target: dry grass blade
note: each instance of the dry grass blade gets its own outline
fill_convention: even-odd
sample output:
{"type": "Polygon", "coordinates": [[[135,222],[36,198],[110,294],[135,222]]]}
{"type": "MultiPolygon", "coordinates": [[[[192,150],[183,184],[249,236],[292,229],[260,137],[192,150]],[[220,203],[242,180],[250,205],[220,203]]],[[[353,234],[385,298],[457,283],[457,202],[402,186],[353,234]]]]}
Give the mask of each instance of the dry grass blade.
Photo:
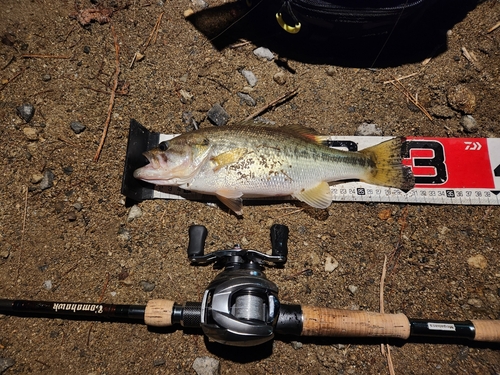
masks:
{"type": "Polygon", "coordinates": [[[113,35],[115,48],[115,63],[116,65],[114,77],[113,87],[111,92],[109,105],[108,110],[108,114],[105,122],[103,131],[99,146],[93,159],[94,163],[98,161],[105,141],[110,122],[116,94],[116,92],[118,85],[118,79],[120,72],[119,54],[120,48],[118,42],[116,33],[114,29],[113,25],[111,25],[111,30],[113,35]]]}
{"type": "Polygon", "coordinates": [[[144,54],[153,39],[153,43],[155,43],[157,38],[160,24],[164,14],[164,12],[162,12],[158,17],[156,22],[143,48],[135,53],[131,62],[129,66],[130,70],[132,68],[135,62],[141,60],[144,56],[144,54]]]}
{"type": "MultiPolygon", "coordinates": [[[[384,256],[384,260],[381,278],[380,283],[380,296],[379,294],[380,302],[380,313],[384,313],[384,288],[387,266],[387,256],[384,256]]],[[[381,343],[381,350],[382,354],[386,356],[389,372],[391,375],[395,375],[395,372],[392,360],[392,358],[389,344],[381,343]]]]}
{"type": "Polygon", "coordinates": [[[408,90],[397,78],[393,77],[393,81],[387,81],[389,82],[397,89],[413,104],[432,122],[434,121],[434,120],[427,110],[421,105],[418,101],[408,90]]]}
{"type": "Polygon", "coordinates": [[[57,59],[70,59],[71,57],[72,56],[60,55],[55,55],[37,54],[24,54],[20,56],[24,58],[38,58],[57,59]]]}
{"type": "Polygon", "coordinates": [[[493,26],[489,29],[488,29],[487,33],[491,33],[492,32],[498,28],[500,27],[500,21],[498,22],[493,26]]]}

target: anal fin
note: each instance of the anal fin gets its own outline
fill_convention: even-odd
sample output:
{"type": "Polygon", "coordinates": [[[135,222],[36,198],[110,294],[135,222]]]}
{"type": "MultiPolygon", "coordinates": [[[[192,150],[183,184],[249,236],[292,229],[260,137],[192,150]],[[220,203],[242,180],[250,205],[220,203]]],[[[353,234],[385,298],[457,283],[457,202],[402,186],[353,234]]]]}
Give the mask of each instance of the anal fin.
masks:
{"type": "Polygon", "coordinates": [[[292,196],[301,201],[306,203],[311,206],[315,208],[322,209],[329,207],[332,201],[332,196],[329,184],[323,180],[319,184],[312,188],[306,189],[293,193],[292,196]]]}

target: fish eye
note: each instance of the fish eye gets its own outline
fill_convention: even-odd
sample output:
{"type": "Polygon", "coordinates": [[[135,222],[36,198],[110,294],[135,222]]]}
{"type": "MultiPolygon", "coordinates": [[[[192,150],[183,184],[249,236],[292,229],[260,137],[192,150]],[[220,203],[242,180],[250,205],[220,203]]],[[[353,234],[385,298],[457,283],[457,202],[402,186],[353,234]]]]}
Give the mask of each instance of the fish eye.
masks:
{"type": "Polygon", "coordinates": [[[169,141],[164,141],[160,143],[159,143],[158,147],[160,151],[165,151],[167,150],[169,145],[168,142],[169,141]]]}

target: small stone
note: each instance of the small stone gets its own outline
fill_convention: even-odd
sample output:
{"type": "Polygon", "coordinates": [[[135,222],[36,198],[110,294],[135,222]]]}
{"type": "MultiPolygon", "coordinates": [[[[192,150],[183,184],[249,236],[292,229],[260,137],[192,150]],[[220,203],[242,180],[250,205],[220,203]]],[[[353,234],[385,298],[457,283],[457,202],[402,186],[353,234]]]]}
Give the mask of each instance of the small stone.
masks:
{"type": "Polygon", "coordinates": [[[83,51],[85,54],[89,54],[90,52],[90,48],[89,46],[85,46],[83,47],[83,51]]]}
{"type": "Polygon", "coordinates": [[[76,213],[74,211],[70,211],[72,212],[69,212],[67,217],[70,222],[76,221],[77,217],[76,218],[76,213]]]}
{"type": "Polygon", "coordinates": [[[482,301],[480,299],[476,298],[472,298],[468,299],[467,303],[472,306],[477,308],[481,308],[483,305],[482,301]]]}
{"type": "Polygon", "coordinates": [[[241,102],[249,106],[256,106],[256,101],[248,94],[241,92],[236,93],[241,100],[241,102]]]}
{"type": "Polygon", "coordinates": [[[350,285],[349,284],[348,289],[350,292],[350,293],[354,295],[357,292],[358,288],[358,287],[354,285],[350,285]]]}
{"type": "Polygon", "coordinates": [[[326,272],[333,272],[337,267],[338,269],[339,264],[337,260],[331,256],[327,256],[325,262],[325,266],[324,268],[326,272]]]}
{"type": "Polygon", "coordinates": [[[51,76],[50,74],[46,74],[42,76],[42,81],[47,82],[51,80],[51,76]]]}
{"type": "Polygon", "coordinates": [[[387,220],[391,217],[392,213],[390,209],[384,209],[380,211],[378,215],[378,218],[382,220],[387,220]]]}
{"type": "Polygon", "coordinates": [[[139,218],[143,215],[142,211],[140,207],[136,205],[135,205],[131,207],[131,208],[128,215],[127,221],[130,222],[137,218],[139,218]]]}
{"type": "Polygon", "coordinates": [[[487,260],[483,255],[479,254],[478,254],[468,258],[467,262],[469,265],[469,266],[480,269],[484,269],[486,268],[488,264],[487,260]]]}
{"type": "Polygon", "coordinates": [[[181,103],[185,104],[189,104],[192,102],[194,95],[183,89],[179,90],[180,98],[181,103]]]}
{"type": "Polygon", "coordinates": [[[303,347],[303,343],[302,343],[298,341],[291,341],[291,343],[290,343],[293,349],[297,350],[302,348],[303,347]]]}
{"type": "Polygon", "coordinates": [[[219,360],[211,357],[199,357],[194,360],[193,364],[193,368],[198,375],[215,375],[219,374],[219,370],[220,364],[219,360]]]}
{"type": "Polygon", "coordinates": [[[83,132],[86,128],[83,124],[78,121],[72,121],[70,124],[71,129],[72,129],[75,134],[79,134],[83,132]]]}
{"type": "Polygon", "coordinates": [[[435,117],[440,118],[446,119],[451,118],[455,116],[455,113],[448,107],[444,105],[437,105],[430,108],[429,111],[430,114],[435,117]]]}
{"type": "Polygon", "coordinates": [[[153,361],[153,366],[156,367],[164,365],[166,362],[166,360],[162,358],[158,358],[153,361]]]}
{"type": "Polygon", "coordinates": [[[128,242],[131,238],[130,232],[125,228],[121,226],[118,232],[118,238],[123,241],[126,242],[128,242]]]}
{"type": "Polygon", "coordinates": [[[40,173],[36,173],[32,175],[30,179],[31,183],[36,184],[40,183],[42,180],[44,176],[44,175],[40,173]]]}
{"type": "Polygon", "coordinates": [[[328,68],[326,70],[326,74],[329,76],[334,76],[337,71],[336,67],[332,66],[328,66],[328,68]]]}
{"type": "Polygon", "coordinates": [[[74,170],[75,169],[71,166],[65,166],[67,167],[63,167],[63,172],[67,175],[71,175],[74,170]]]}
{"type": "Polygon", "coordinates": [[[10,255],[10,249],[8,248],[3,248],[5,249],[0,249],[0,258],[7,259],[10,255]]]}
{"type": "Polygon", "coordinates": [[[377,124],[369,123],[362,123],[357,129],[355,133],[356,136],[382,136],[383,134],[382,130],[381,130],[377,124]]]}
{"type": "Polygon", "coordinates": [[[35,128],[29,127],[25,127],[24,129],[23,127],[23,132],[29,141],[37,141],[38,139],[38,134],[35,128]]]}
{"type": "Polygon", "coordinates": [[[32,119],[34,115],[35,111],[35,109],[33,105],[29,104],[24,104],[22,105],[17,107],[16,109],[19,116],[20,117],[27,123],[29,123],[32,119]]]}
{"type": "Polygon", "coordinates": [[[207,116],[210,122],[217,126],[221,126],[226,125],[229,120],[229,115],[221,105],[217,103],[208,111],[207,116]]]}
{"type": "Polygon", "coordinates": [[[257,79],[253,72],[248,70],[243,69],[242,71],[241,69],[241,73],[245,78],[250,86],[253,87],[256,85],[257,81],[257,79]]]}
{"type": "Polygon", "coordinates": [[[73,205],[73,206],[76,211],[79,212],[83,209],[83,207],[82,203],[78,202],[73,205]]]}
{"type": "Polygon", "coordinates": [[[460,121],[460,125],[461,125],[465,133],[473,133],[477,131],[478,130],[477,121],[470,115],[463,115],[460,121]]]}
{"type": "Polygon", "coordinates": [[[52,286],[52,281],[50,280],[46,280],[45,282],[44,280],[44,285],[43,285],[46,290],[51,290],[53,285],[52,286]]]}
{"type": "Polygon", "coordinates": [[[273,79],[276,83],[280,85],[284,85],[286,82],[286,77],[285,73],[280,71],[275,74],[274,73],[273,79]]]}
{"type": "Polygon", "coordinates": [[[476,99],[474,93],[468,88],[464,85],[459,85],[449,88],[447,93],[447,97],[449,105],[454,109],[461,112],[465,114],[471,114],[474,110],[476,106],[476,99]]]}
{"type": "Polygon", "coordinates": [[[15,364],[15,361],[13,359],[9,358],[0,358],[0,374],[1,374],[11,367],[15,364]]]}
{"type": "Polygon", "coordinates": [[[144,281],[140,281],[140,284],[144,292],[150,292],[154,290],[155,288],[155,283],[153,283],[146,281],[142,280],[144,281]]]}
{"type": "Polygon", "coordinates": [[[46,170],[45,170],[44,174],[39,186],[41,190],[45,190],[50,188],[53,187],[54,176],[53,172],[49,169],[48,169],[46,170]]]}
{"type": "Polygon", "coordinates": [[[274,54],[267,48],[263,47],[259,47],[253,51],[254,55],[258,56],[257,57],[266,59],[270,61],[272,61],[274,58],[274,54]]]}
{"type": "Polygon", "coordinates": [[[208,3],[203,0],[191,0],[191,2],[195,8],[200,9],[204,9],[208,7],[208,3]]]}

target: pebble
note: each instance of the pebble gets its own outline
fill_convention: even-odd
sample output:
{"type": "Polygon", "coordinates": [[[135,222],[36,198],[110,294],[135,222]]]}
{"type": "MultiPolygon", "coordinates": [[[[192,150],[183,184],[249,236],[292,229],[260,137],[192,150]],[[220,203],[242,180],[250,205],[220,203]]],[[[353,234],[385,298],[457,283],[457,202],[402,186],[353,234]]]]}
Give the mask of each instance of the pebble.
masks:
{"type": "Polygon", "coordinates": [[[429,112],[432,116],[445,119],[454,117],[455,113],[448,107],[444,105],[438,105],[431,107],[429,110],[429,112]]]}
{"type": "Polygon", "coordinates": [[[333,272],[337,267],[338,269],[339,264],[337,260],[331,256],[327,256],[326,259],[324,268],[326,272],[333,272]]]}
{"type": "Polygon", "coordinates": [[[126,242],[130,240],[131,238],[130,232],[125,228],[121,226],[118,232],[118,238],[126,242]]]}
{"type": "Polygon", "coordinates": [[[468,299],[467,303],[472,306],[477,308],[481,308],[483,305],[482,301],[480,299],[476,298],[472,298],[468,299]]]}
{"type": "Polygon", "coordinates": [[[357,292],[358,288],[358,287],[354,285],[350,285],[349,284],[348,289],[353,295],[357,292]]]}
{"type": "Polygon", "coordinates": [[[73,205],[73,206],[76,211],[79,212],[83,209],[83,207],[82,203],[78,202],[73,205]]]}
{"type": "Polygon", "coordinates": [[[252,71],[243,69],[242,71],[241,69],[241,73],[245,78],[250,86],[253,87],[257,84],[257,79],[253,72],[252,71]]]}
{"type": "Polygon", "coordinates": [[[194,95],[183,89],[179,90],[180,98],[181,103],[186,104],[190,104],[193,100],[194,95]]]}
{"type": "Polygon", "coordinates": [[[45,282],[44,280],[44,285],[43,285],[46,290],[51,290],[53,285],[52,286],[52,281],[50,280],[46,280],[45,282]]]}
{"type": "Polygon", "coordinates": [[[463,115],[460,121],[460,125],[461,125],[465,133],[472,133],[477,131],[478,130],[477,121],[470,115],[463,115]]]}
{"type": "Polygon", "coordinates": [[[220,364],[219,360],[211,357],[199,357],[194,360],[192,367],[198,375],[214,375],[219,374],[220,364]]]}
{"type": "Polygon", "coordinates": [[[199,129],[199,126],[192,112],[188,111],[182,113],[182,121],[187,125],[186,130],[188,132],[190,131],[199,129]]]}
{"type": "Polygon", "coordinates": [[[50,188],[53,187],[54,176],[53,172],[49,169],[46,169],[44,173],[39,187],[41,190],[45,190],[50,188]]]}
{"type": "Polygon", "coordinates": [[[35,111],[35,109],[33,105],[29,104],[21,104],[23,105],[17,107],[16,109],[19,116],[20,117],[27,123],[29,123],[32,119],[34,115],[35,111]]]}
{"type": "Polygon", "coordinates": [[[140,218],[143,214],[143,213],[140,207],[136,205],[132,206],[129,212],[127,219],[128,222],[130,222],[137,218],[140,218]]]}
{"type": "Polygon", "coordinates": [[[272,61],[274,58],[274,54],[267,48],[263,47],[259,47],[253,51],[254,55],[258,56],[257,57],[266,59],[270,61],[272,61]]]}
{"type": "Polygon", "coordinates": [[[10,249],[8,248],[4,248],[0,250],[0,258],[7,259],[10,255],[10,249]]]}
{"type": "Polygon", "coordinates": [[[15,361],[13,359],[9,358],[0,358],[0,374],[1,374],[11,367],[15,364],[15,361]]]}
{"type": "Polygon", "coordinates": [[[140,281],[140,284],[144,292],[150,292],[154,290],[155,288],[155,283],[153,283],[146,281],[142,280],[144,281],[140,281]]]}
{"type": "Polygon", "coordinates": [[[236,93],[241,100],[240,102],[244,103],[249,106],[256,106],[256,101],[248,94],[241,92],[236,93]]]}
{"type": "Polygon", "coordinates": [[[23,127],[23,132],[29,141],[37,141],[38,139],[38,134],[35,128],[31,127],[25,127],[24,129],[23,127]]]}
{"type": "Polygon", "coordinates": [[[166,361],[166,360],[162,358],[158,358],[153,361],[153,366],[156,367],[160,366],[165,365],[166,361]]]}
{"type": "Polygon", "coordinates": [[[356,136],[382,136],[383,134],[382,130],[381,130],[377,124],[371,123],[362,123],[357,129],[355,133],[356,136]]]}
{"type": "Polygon", "coordinates": [[[86,128],[85,125],[84,125],[78,121],[72,121],[70,124],[71,129],[72,129],[75,134],[79,134],[83,132],[86,128]]]}
{"type": "Polygon", "coordinates": [[[68,221],[69,221],[71,222],[76,221],[77,217],[76,218],[76,213],[73,211],[72,211],[68,213],[67,217],[68,221]]]}
{"type": "Polygon", "coordinates": [[[291,345],[293,349],[297,350],[302,348],[303,347],[303,343],[302,343],[298,341],[291,341],[291,345]]]}
{"type": "Polygon", "coordinates": [[[85,46],[83,47],[83,51],[85,54],[89,54],[90,52],[90,48],[89,46],[85,46]]]}
{"type": "Polygon", "coordinates": [[[208,111],[207,116],[210,122],[217,126],[222,126],[227,124],[229,120],[229,115],[225,110],[220,104],[217,103],[208,111]]]}
{"type": "Polygon", "coordinates": [[[487,260],[483,255],[479,254],[477,254],[467,259],[467,264],[468,262],[469,266],[480,269],[484,269],[486,268],[488,264],[487,260]]]}
{"type": "Polygon", "coordinates": [[[51,76],[50,74],[46,74],[42,76],[42,81],[47,82],[51,80],[51,76]]]}
{"type": "Polygon", "coordinates": [[[286,75],[282,72],[281,71],[274,74],[273,79],[276,83],[280,85],[284,85],[286,82],[286,75]]]}
{"type": "Polygon", "coordinates": [[[461,112],[465,114],[471,114],[474,110],[476,106],[476,99],[474,93],[468,88],[464,85],[459,85],[449,88],[447,93],[447,97],[449,105],[454,109],[461,112]]]}
{"type": "Polygon", "coordinates": [[[31,177],[30,179],[31,183],[36,184],[40,183],[44,177],[43,174],[39,173],[34,173],[31,177]]]}

